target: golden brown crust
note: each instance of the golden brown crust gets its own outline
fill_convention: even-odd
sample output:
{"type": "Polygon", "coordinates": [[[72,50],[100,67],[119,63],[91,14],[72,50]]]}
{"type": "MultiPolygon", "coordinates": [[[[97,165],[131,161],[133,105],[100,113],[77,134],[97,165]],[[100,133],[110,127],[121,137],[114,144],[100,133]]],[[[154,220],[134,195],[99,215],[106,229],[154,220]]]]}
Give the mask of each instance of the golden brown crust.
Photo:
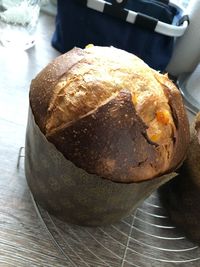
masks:
{"type": "Polygon", "coordinates": [[[84,50],[76,48],[60,57],[50,64],[31,82],[30,101],[35,120],[41,130],[46,136],[63,154],[66,158],[85,170],[111,180],[121,182],[140,181],[153,178],[173,170],[181,163],[184,157],[189,139],[188,121],[179,91],[168,78],[154,71],[137,57],[119,49],[96,47],[84,50]]]}
{"type": "Polygon", "coordinates": [[[53,89],[53,93],[48,108],[48,117],[46,125],[46,132],[55,131],[67,123],[75,121],[89,112],[99,107],[110,98],[116,96],[119,91],[126,89],[132,93],[132,98],[137,111],[140,116],[149,127],[162,132],[162,134],[168,132],[162,139],[166,139],[167,135],[170,135],[169,131],[171,127],[167,127],[173,123],[170,112],[170,108],[168,104],[168,100],[163,91],[162,85],[156,79],[156,73],[141,60],[135,56],[122,50],[106,47],[95,47],[88,49],[84,49],[82,53],[84,53],[84,57],[70,68],[58,81],[53,89]],[[163,109],[168,111],[170,123],[164,127],[162,124],[158,125],[154,122],[155,112],[163,109]]]}
{"type": "Polygon", "coordinates": [[[186,153],[190,138],[189,129],[189,125],[186,113],[181,95],[176,91],[169,91],[169,104],[171,107],[176,127],[176,133],[174,136],[174,145],[173,154],[169,168],[170,171],[175,169],[178,168],[185,158],[186,157],[186,153]]]}
{"type": "Polygon", "coordinates": [[[48,109],[50,104],[50,101],[54,93],[54,88],[60,78],[76,63],[83,58],[83,50],[78,48],[74,48],[74,49],[65,54],[58,57],[44,68],[36,77],[36,78],[32,80],[31,84],[30,97],[30,103],[31,107],[34,112],[35,119],[42,132],[45,133],[48,113],[48,109]]]}
{"type": "Polygon", "coordinates": [[[163,78],[159,77],[159,81],[163,84],[164,88],[162,89],[164,90],[169,102],[170,107],[171,107],[173,119],[175,124],[176,130],[173,137],[174,141],[174,146],[173,153],[169,167],[169,171],[173,170],[177,168],[178,168],[185,158],[187,149],[190,139],[190,135],[189,124],[188,120],[181,95],[180,93],[173,83],[168,79],[165,79],[167,78],[163,76],[161,77],[163,78]]]}
{"type": "Polygon", "coordinates": [[[90,173],[96,173],[100,176],[114,181],[123,182],[139,181],[148,179],[157,175],[163,171],[163,159],[158,150],[156,144],[151,142],[148,138],[146,132],[147,127],[136,113],[129,91],[121,91],[117,96],[99,108],[95,111],[70,125],[53,134],[47,135],[48,140],[52,142],[67,158],[78,166],[90,173]]]}

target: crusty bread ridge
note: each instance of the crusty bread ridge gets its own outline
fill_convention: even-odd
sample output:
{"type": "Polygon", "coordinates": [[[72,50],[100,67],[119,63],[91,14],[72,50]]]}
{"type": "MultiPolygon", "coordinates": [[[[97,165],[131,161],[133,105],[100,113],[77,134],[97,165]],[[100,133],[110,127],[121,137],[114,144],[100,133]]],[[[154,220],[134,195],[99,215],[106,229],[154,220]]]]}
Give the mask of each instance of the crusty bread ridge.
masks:
{"type": "Polygon", "coordinates": [[[135,182],[153,178],[174,170],[183,161],[189,140],[189,127],[187,118],[180,93],[168,77],[160,74],[149,67],[141,60],[130,53],[111,47],[90,47],[85,49],[76,48],[57,58],[51,63],[32,81],[30,93],[30,103],[36,122],[41,130],[65,157],[81,168],[89,172],[117,182],[135,182]]]}
{"type": "Polygon", "coordinates": [[[80,48],[75,48],[69,52],[58,57],[49,64],[37,75],[35,79],[32,80],[31,84],[30,97],[30,101],[31,107],[34,112],[35,119],[43,133],[45,133],[48,113],[48,110],[52,96],[54,93],[54,88],[57,83],[62,76],[74,65],[84,56],[84,52],[80,48]]]}

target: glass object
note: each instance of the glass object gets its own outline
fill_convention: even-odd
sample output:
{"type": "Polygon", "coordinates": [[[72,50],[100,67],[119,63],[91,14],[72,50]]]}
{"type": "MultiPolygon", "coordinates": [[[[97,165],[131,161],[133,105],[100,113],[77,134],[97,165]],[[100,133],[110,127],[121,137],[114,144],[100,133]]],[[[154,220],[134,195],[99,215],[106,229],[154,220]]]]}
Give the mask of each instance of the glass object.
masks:
{"type": "Polygon", "coordinates": [[[40,0],[0,0],[0,42],[4,47],[15,48],[19,48],[25,50],[35,45],[35,35],[37,23],[39,15],[40,7],[40,0]]]}

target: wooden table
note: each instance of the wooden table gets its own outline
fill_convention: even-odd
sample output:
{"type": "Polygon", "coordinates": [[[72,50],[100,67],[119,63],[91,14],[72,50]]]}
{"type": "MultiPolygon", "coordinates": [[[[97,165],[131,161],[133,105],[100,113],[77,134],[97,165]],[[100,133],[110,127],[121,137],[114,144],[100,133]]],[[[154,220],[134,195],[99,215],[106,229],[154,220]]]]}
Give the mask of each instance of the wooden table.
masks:
{"type": "Polygon", "coordinates": [[[26,52],[9,52],[4,49],[0,49],[0,146],[0,266],[68,266],[65,259],[52,242],[48,234],[43,228],[33,205],[29,191],[26,182],[23,169],[23,158],[19,169],[16,168],[19,147],[24,145],[28,106],[28,96],[30,81],[49,61],[56,57],[59,53],[51,47],[50,42],[54,27],[54,17],[41,14],[38,27],[37,40],[36,46],[26,52]]]}
{"type": "Polygon", "coordinates": [[[55,267],[60,266],[91,266],[134,267],[159,266],[169,267],[173,266],[190,267],[200,266],[200,252],[198,247],[185,239],[183,234],[178,231],[172,226],[159,202],[157,196],[153,195],[139,207],[135,213],[115,225],[99,228],[86,228],[65,224],[52,217],[47,212],[40,210],[43,220],[35,209],[25,178],[22,158],[18,169],[17,162],[19,147],[24,146],[28,107],[28,93],[31,80],[45,65],[59,54],[50,44],[51,37],[54,29],[54,18],[45,14],[41,14],[38,27],[38,38],[36,46],[26,52],[12,52],[5,49],[0,49],[0,173],[0,267],[8,267],[13,266],[17,267],[42,266],[55,267]],[[183,262],[189,259],[187,263],[183,262]],[[48,230],[44,223],[48,226],[48,230]]]}

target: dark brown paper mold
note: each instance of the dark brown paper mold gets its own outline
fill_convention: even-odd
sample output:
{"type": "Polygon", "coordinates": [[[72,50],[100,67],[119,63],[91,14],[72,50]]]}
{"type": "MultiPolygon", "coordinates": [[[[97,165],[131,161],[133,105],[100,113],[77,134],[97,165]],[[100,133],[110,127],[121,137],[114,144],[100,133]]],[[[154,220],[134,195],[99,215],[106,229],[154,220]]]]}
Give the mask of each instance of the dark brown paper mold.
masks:
{"type": "Polygon", "coordinates": [[[170,217],[175,224],[184,231],[188,238],[192,239],[200,244],[200,142],[199,138],[200,136],[200,112],[196,117],[194,122],[191,127],[191,138],[186,160],[184,162],[182,166],[178,172],[180,173],[174,180],[167,183],[161,187],[160,192],[161,199],[164,205],[167,209],[170,217]]]}
{"type": "Polygon", "coordinates": [[[51,213],[65,221],[76,224],[93,226],[111,224],[127,216],[146,198],[161,185],[173,178],[176,174],[174,173],[138,183],[117,183],[88,173],[82,169],[77,167],[71,162],[66,159],[46,138],[35,123],[31,110],[30,108],[26,138],[25,171],[27,180],[30,188],[36,201],[44,207],[51,213]]]}

